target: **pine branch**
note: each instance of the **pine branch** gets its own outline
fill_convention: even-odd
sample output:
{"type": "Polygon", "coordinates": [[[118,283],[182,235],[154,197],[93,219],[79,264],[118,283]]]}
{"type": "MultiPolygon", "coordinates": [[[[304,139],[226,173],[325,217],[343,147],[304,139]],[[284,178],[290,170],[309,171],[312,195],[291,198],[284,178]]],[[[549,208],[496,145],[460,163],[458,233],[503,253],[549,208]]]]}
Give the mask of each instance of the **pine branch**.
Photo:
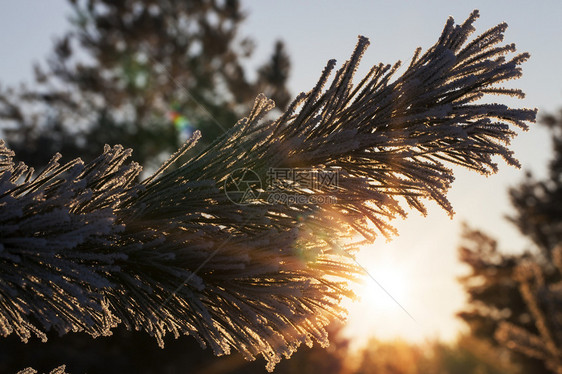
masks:
{"type": "Polygon", "coordinates": [[[388,220],[406,214],[408,207],[425,213],[424,200],[434,200],[452,215],[453,210],[445,195],[454,176],[447,164],[461,165],[488,175],[498,170],[492,156],[499,155],[512,165],[519,166],[507,146],[515,133],[512,126],[526,129],[526,122],[533,122],[537,111],[477,102],[488,93],[523,97],[522,91],[497,87],[500,82],[520,77],[520,64],[529,57],[525,53],[506,60],[505,55],[514,51],[514,45],[501,46],[505,23],[468,42],[477,15],[476,11],[459,27],[450,18],[438,42],[422,55],[419,49],[401,77],[391,80],[400,65],[376,65],[357,86],[353,85],[354,74],[369,41],[361,36],[354,52],[328,85],[336,61],[330,60],[314,90],[301,94],[275,122],[263,119],[275,104],[260,94],[250,114],[215,142],[173,171],[168,168],[196,141],[192,139],[153,176],[138,184],[139,165],[125,163],[130,151],[106,147],[102,156],[88,165],[79,160],[60,166],[55,158],[37,177],[23,165],[15,165],[3,143],[0,147],[0,236],[0,333],[5,336],[15,332],[25,341],[33,334],[45,339],[45,330],[54,329],[62,334],[82,330],[94,336],[108,335],[117,323],[152,334],[162,346],[165,334],[189,334],[222,355],[234,348],[250,359],[260,354],[266,358],[270,371],[283,356],[289,357],[302,342],[327,344],[325,326],[331,319],[344,317],[341,298],[354,296],[348,285],[361,274],[352,257],[358,247],[349,240],[358,233],[371,241],[379,232],[389,237],[394,231],[388,220]],[[228,196],[233,176],[241,170],[253,172],[264,183],[272,169],[296,170],[337,175],[337,185],[327,191],[325,186],[309,186],[289,178],[278,178],[277,193],[304,196],[303,204],[282,204],[271,200],[267,189],[243,204],[235,204],[228,196]],[[331,204],[313,203],[318,198],[333,198],[331,204]]]}

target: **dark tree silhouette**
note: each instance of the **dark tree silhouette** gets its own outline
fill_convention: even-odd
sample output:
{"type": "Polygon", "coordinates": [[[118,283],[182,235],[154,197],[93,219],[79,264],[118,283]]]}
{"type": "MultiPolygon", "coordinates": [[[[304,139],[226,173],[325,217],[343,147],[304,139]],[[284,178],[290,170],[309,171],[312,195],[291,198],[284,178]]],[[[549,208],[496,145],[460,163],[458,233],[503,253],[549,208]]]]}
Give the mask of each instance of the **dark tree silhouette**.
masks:
{"type": "MultiPolygon", "coordinates": [[[[493,336],[502,322],[509,322],[524,326],[530,330],[534,330],[534,324],[529,315],[525,301],[519,291],[518,283],[514,276],[514,272],[517,266],[521,261],[534,258],[533,254],[527,253],[519,255],[502,253],[499,249],[496,241],[488,235],[480,231],[465,226],[463,234],[463,242],[459,250],[459,256],[461,261],[469,266],[471,270],[470,274],[461,278],[460,281],[468,295],[468,304],[463,311],[459,312],[458,316],[468,324],[472,335],[489,343],[496,347],[501,347],[493,336]]],[[[523,368],[523,372],[548,373],[542,362],[513,352],[511,359],[523,368]]],[[[509,354],[505,346],[503,354],[509,354]]]]}
{"type": "Polygon", "coordinates": [[[559,349],[562,345],[562,331],[558,316],[559,301],[562,297],[559,293],[560,271],[555,256],[562,242],[562,114],[558,117],[546,114],[539,121],[550,129],[553,143],[553,157],[549,164],[549,175],[543,180],[536,180],[529,171],[521,183],[509,190],[511,201],[516,213],[507,218],[534,244],[533,251],[520,254],[506,254],[499,251],[496,242],[489,236],[474,230],[465,230],[465,246],[460,248],[461,260],[472,268],[472,274],[461,280],[470,298],[470,308],[460,313],[460,317],[466,321],[475,335],[491,341],[498,337],[504,346],[517,350],[514,357],[526,367],[527,372],[549,372],[553,370],[562,370],[559,365],[562,361],[559,349]]]}
{"type": "Polygon", "coordinates": [[[525,236],[531,240],[539,251],[544,261],[552,262],[553,249],[562,243],[562,110],[558,116],[550,114],[542,116],[540,122],[550,130],[553,149],[553,157],[548,166],[548,176],[543,180],[536,180],[529,171],[522,183],[509,191],[512,204],[516,211],[515,215],[509,218],[525,236]]]}
{"type": "Polygon", "coordinates": [[[159,1],[147,0],[88,0],[83,1],[73,0],[71,4],[73,28],[58,40],[46,65],[35,66],[37,85],[25,90],[16,91],[12,89],[0,92],[0,117],[5,119],[4,132],[8,143],[20,159],[32,166],[42,166],[56,152],[61,152],[67,161],[79,156],[86,160],[92,160],[102,151],[104,144],[122,144],[135,150],[133,158],[145,166],[149,161],[160,162],[156,158],[177,149],[182,141],[169,116],[174,111],[185,117],[187,130],[201,129],[204,142],[210,142],[234,125],[259,92],[265,92],[276,101],[278,107],[284,109],[290,99],[286,86],[290,63],[282,42],[277,42],[271,60],[259,69],[256,81],[249,81],[244,62],[252,53],[253,40],[240,37],[238,30],[245,17],[238,0],[159,1]]]}

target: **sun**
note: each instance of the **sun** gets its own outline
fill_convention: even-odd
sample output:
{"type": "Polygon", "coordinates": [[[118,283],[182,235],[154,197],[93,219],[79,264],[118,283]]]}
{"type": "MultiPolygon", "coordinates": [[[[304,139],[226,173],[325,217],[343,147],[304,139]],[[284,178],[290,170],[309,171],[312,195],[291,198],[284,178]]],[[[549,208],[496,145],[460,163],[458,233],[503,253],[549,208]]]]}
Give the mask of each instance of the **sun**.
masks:
{"type": "Polygon", "coordinates": [[[465,302],[465,296],[456,279],[464,271],[454,265],[456,260],[455,245],[456,231],[446,232],[437,237],[441,244],[450,242],[449,249],[440,250],[436,243],[435,227],[442,227],[443,223],[436,219],[426,219],[411,217],[409,221],[400,227],[402,235],[389,242],[381,240],[360,249],[356,259],[358,264],[365,269],[362,282],[353,288],[360,300],[354,302],[350,301],[346,304],[349,313],[344,335],[350,338],[352,347],[361,348],[373,337],[382,340],[403,340],[413,343],[419,343],[438,338],[444,341],[453,341],[464,326],[454,315],[465,302]]]}
{"type": "Polygon", "coordinates": [[[370,337],[375,336],[380,339],[391,340],[398,338],[405,340],[419,340],[416,326],[415,313],[411,305],[415,281],[408,265],[401,261],[389,251],[372,250],[374,248],[367,248],[360,251],[356,261],[365,270],[362,283],[353,288],[359,299],[348,306],[350,312],[345,333],[352,338],[352,345],[359,347],[365,344],[370,337]]]}
{"type": "Polygon", "coordinates": [[[408,300],[408,295],[412,280],[408,278],[408,274],[401,269],[389,264],[383,264],[380,266],[373,266],[365,270],[369,273],[365,275],[364,282],[358,287],[357,291],[362,303],[369,309],[384,312],[394,312],[396,308],[401,309],[407,314],[410,313],[403,307],[402,303],[408,300]]]}

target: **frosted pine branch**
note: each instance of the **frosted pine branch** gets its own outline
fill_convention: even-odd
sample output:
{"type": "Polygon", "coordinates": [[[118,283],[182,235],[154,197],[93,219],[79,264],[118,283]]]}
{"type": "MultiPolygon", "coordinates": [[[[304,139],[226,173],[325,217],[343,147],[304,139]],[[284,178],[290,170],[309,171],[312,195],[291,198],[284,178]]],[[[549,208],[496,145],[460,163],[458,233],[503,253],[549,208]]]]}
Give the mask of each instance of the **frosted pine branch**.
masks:
{"type": "Polygon", "coordinates": [[[356,87],[353,76],[369,42],[361,36],[352,56],[327,84],[336,64],[330,60],[317,84],[310,92],[299,95],[284,114],[272,122],[263,118],[275,104],[260,94],[250,114],[223,136],[173,171],[168,169],[196,140],[197,134],[153,176],[138,184],[139,165],[125,163],[130,151],[107,147],[102,156],[88,165],[79,160],[60,166],[55,158],[39,175],[13,163],[11,153],[1,144],[0,171],[0,274],[0,332],[5,336],[15,332],[25,341],[33,334],[45,339],[46,330],[54,329],[61,333],[84,330],[94,336],[111,334],[111,328],[122,322],[128,328],[146,331],[162,344],[165,334],[189,334],[222,355],[234,348],[250,359],[263,354],[270,370],[283,356],[289,357],[302,342],[327,344],[325,327],[331,319],[346,315],[340,304],[342,297],[354,297],[348,285],[361,274],[352,259],[357,246],[349,240],[358,233],[370,241],[379,233],[389,236],[394,230],[388,220],[405,215],[409,207],[425,213],[424,200],[434,200],[452,215],[446,193],[454,177],[449,165],[461,165],[485,174],[497,171],[493,156],[500,155],[511,165],[519,165],[507,147],[516,127],[526,129],[526,123],[534,121],[536,110],[510,108],[500,104],[484,104],[477,101],[490,93],[523,97],[520,90],[502,88],[499,83],[522,76],[519,65],[528,58],[527,54],[505,57],[515,51],[514,45],[500,46],[506,24],[497,26],[469,42],[478,13],[474,12],[465,23],[457,27],[450,18],[438,42],[424,54],[419,49],[402,75],[392,80],[400,64],[374,66],[356,87]],[[276,204],[259,195],[246,205],[234,204],[227,195],[229,177],[239,169],[251,170],[264,182],[270,168],[303,168],[339,174],[337,188],[331,191],[284,181],[280,189],[307,197],[330,196],[336,198],[333,204],[276,204]]]}

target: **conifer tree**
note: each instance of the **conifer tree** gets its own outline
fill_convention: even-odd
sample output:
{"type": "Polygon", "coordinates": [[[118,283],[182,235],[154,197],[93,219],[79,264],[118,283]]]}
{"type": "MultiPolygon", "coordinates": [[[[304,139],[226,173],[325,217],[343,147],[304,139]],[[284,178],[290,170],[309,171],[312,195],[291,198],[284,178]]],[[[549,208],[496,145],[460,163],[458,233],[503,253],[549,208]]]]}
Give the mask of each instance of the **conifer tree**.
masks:
{"type": "Polygon", "coordinates": [[[523,261],[533,261],[536,257],[536,253],[526,252],[519,254],[509,254],[501,251],[496,240],[488,234],[465,225],[462,244],[459,249],[459,256],[461,261],[469,266],[471,270],[469,274],[459,279],[468,296],[467,306],[457,315],[469,325],[471,335],[488,343],[499,349],[502,354],[511,356],[511,360],[522,368],[522,372],[543,373],[549,373],[542,361],[516,352],[510,352],[508,348],[495,339],[496,332],[502,323],[508,323],[515,324],[530,331],[535,332],[534,321],[530,318],[526,303],[519,290],[519,282],[514,276],[517,265],[523,261]]]}
{"type": "Polygon", "coordinates": [[[249,78],[245,62],[252,54],[254,43],[250,38],[241,36],[239,30],[245,19],[245,14],[238,0],[158,0],[70,0],[72,28],[58,39],[47,62],[35,66],[36,86],[18,90],[10,89],[0,91],[0,118],[4,119],[2,128],[6,141],[22,160],[35,167],[42,167],[54,153],[61,152],[65,161],[79,157],[89,161],[97,157],[104,144],[119,144],[135,149],[134,159],[142,165],[158,166],[158,158],[175,150],[182,144],[181,135],[199,129],[205,142],[211,142],[244,115],[258,93],[267,92],[282,110],[290,99],[286,86],[290,66],[289,59],[282,42],[276,43],[271,59],[260,68],[255,80],[249,78]],[[175,114],[183,121],[171,121],[175,114]]]}
{"type": "Polygon", "coordinates": [[[552,254],[557,273],[553,273],[549,267],[542,266],[537,262],[525,261],[518,264],[513,273],[513,277],[518,283],[518,289],[525,303],[527,313],[532,324],[531,328],[522,327],[520,323],[501,321],[495,333],[496,339],[506,347],[530,357],[540,360],[551,373],[562,373],[562,328],[560,322],[562,316],[560,310],[560,300],[562,300],[562,283],[560,275],[562,274],[562,247],[556,247],[552,254]]]}
{"type": "Polygon", "coordinates": [[[249,115],[212,143],[197,149],[198,131],[151,176],[139,182],[140,165],[126,160],[132,152],[120,146],[106,146],[102,155],[87,164],[78,159],[61,165],[57,154],[39,174],[12,159],[16,156],[3,143],[0,147],[0,203],[3,207],[0,217],[0,294],[5,295],[0,306],[0,333],[5,336],[15,333],[26,342],[33,334],[45,340],[48,329],[64,334],[82,331],[94,336],[107,335],[118,325],[148,333],[162,345],[165,334],[190,335],[219,355],[237,350],[249,359],[262,354],[270,371],[284,357],[289,357],[301,344],[328,343],[325,327],[331,320],[345,317],[340,299],[353,296],[350,285],[362,272],[353,257],[360,243],[352,241],[358,234],[370,242],[379,234],[390,236],[395,232],[388,220],[406,216],[408,207],[425,213],[424,200],[434,200],[452,215],[453,211],[445,195],[454,177],[449,165],[460,165],[487,175],[496,171],[495,154],[511,165],[518,165],[507,145],[518,127],[526,129],[536,111],[477,101],[490,93],[523,97],[521,90],[498,87],[499,83],[522,76],[520,64],[528,58],[527,53],[506,57],[516,51],[513,44],[501,45],[506,27],[503,23],[470,40],[477,11],[459,26],[450,18],[436,44],[424,53],[419,48],[400,77],[393,78],[401,63],[374,66],[356,86],[353,76],[369,42],[361,36],[351,57],[328,81],[337,63],[329,60],[315,88],[298,96],[277,120],[265,119],[275,103],[259,94],[249,115]],[[328,185],[296,177],[298,171],[330,178],[328,185]],[[173,169],[169,168],[188,150],[191,157],[173,169]]]}
{"type": "Polygon", "coordinates": [[[525,367],[525,372],[562,372],[562,331],[560,325],[559,303],[562,297],[562,249],[561,245],[562,228],[560,224],[562,207],[562,170],[561,166],[562,152],[562,118],[550,114],[542,117],[541,122],[551,130],[554,154],[548,168],[548,176],[543,180],[538,180],[529,172],[520,184],[511,188],[509,192],[516,213],[508,219],[534,244],[532,252],[508,255],[499,251],[494,240],[488,236],[474,231],[468,231],[467,238],[470,244],[461,250],[461,259],[472,267],[473,271],[464,281],[474,307],[460,315],[468,322],[473,332],[488,340],[496,339],[501,345],[514,351],[516,357],[525,367]],[[470,283],[477,278],[484,280],[475,286],[470,283]]]}
{"type": "Polygon", "coordinates": [[[509,193],[515,212],[509,219],[533,244],[533,250],[518,254],[506,254],[497,249],[497,243],[490,236],[475,230],[466,230],[466,245],[461,248],[461,260],[472,267],[472,273],[463,280],[473,307],[459,314],[470,326],[473,333],[482,338],[493,341],[498,338],[500,345],[514,350],[514,356],[525,368],[525,372],[543,373],[562,370],[560,362],[561,333],[559,325],[558,300],[560,296],[560,244],[562,240],[562,228],[561,224],[562,200],[562,117],[550,114],[542,116],[540,123],[550,129],[553,148],[553,157],[548,166],[548,176],[542,180],[536,179],[530,171],[520,184],[509,189],[509,193]],[[474,285],[476,278],[484,281],[474,285]]]}

